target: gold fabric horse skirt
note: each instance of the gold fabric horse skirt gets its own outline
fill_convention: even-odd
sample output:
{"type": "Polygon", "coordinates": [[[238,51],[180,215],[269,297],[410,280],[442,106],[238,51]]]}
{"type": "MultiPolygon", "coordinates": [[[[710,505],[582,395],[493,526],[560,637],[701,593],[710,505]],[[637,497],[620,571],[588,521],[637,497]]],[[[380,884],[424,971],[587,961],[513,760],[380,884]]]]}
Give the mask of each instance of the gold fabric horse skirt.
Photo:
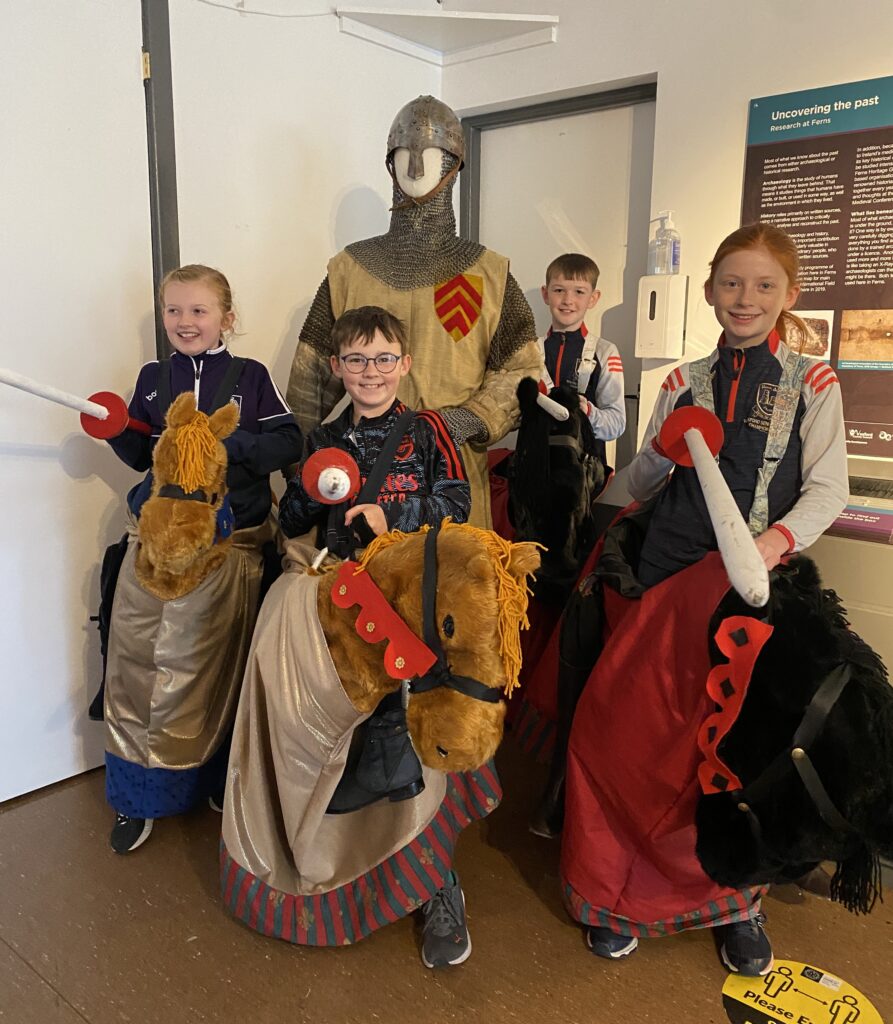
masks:
{"type": "Polygon", "coordinates": [[[424,768],[425,790],[413,799],[392,803],[384,799],[346,815],[325,814],[345,765],[354,729],[369,716],[356,710],[345,693],[326,643],[317,610],[318,586],[331,584],[331,579],[287,570],[269,591],[259,617],[245,675],[233,737],[225,802],[221,856],[221,882],[225,903],[234,914],[261,932],[305,944],[341,944],[355,940],[419,905],[441,886],[450,868],[453,841],[463,827],[496,807],[501,795],[495,773],[488,769],[454,776],[424,768]]]}
{"type": "Polygon", "coordinates": [[[116,811],[138,817],[154,817],[187,809],[201,794],[189,793],[199,783],[195,773],[217,752],[229,735],[256,615],[263,568],[262,545],[275,536],[272,519],[260,526],[235,532],[227,556],[221,566],[185,597],[163,602],[142,588],[135,577],[134,566],[138,543],[135,522],[128,523],[129,543],[119,576],[113,604],[106,675],[107,793],[116,811]]]}

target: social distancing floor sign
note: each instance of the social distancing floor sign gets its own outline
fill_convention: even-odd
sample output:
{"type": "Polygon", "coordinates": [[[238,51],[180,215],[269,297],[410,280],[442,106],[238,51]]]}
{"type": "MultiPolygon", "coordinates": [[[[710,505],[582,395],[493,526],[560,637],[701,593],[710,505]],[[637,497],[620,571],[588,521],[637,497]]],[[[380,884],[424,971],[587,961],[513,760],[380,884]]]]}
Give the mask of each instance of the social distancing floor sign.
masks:
{"type": "Polygon", "coordinates": [[[845,981],[814,966],[786,960],[776,960],[772,971],[761,977],[744,977],[734,974],[729,975],[723,988],[723,1002],[731,1024],[883,1024],[882,1019],[870,1000],[845,981]]]}

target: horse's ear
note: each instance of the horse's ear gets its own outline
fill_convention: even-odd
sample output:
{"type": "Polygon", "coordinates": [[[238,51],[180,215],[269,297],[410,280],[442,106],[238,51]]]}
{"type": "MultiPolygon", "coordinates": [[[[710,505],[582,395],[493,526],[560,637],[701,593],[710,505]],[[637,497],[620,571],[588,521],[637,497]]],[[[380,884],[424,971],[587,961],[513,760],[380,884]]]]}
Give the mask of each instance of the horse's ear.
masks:
{"type": "Polygon", "coordinates": [[[522,542],[512,544],[508,569],[512,576],[522,580],[525,575],[533,574],[540,565],[541,560],[539,546],[532,542],[522,542]]]}
{"type": "Polygon", "coordinates": [[[180,427],[191,421],[195,414],[196,408],[194,391],[187,391],[178,395],[169,408],[165,418],[166,426],[174,428],[180,427]]]}
{"type": "Polygon", "coordinates": [[[530,377],[524,377],[519,382],[516,390],[519,405],[522,415],[529,415],[535,412],[537,408],[537,398],[539,394],[539,386],[537,381],[530,377]]]}
{"type": "Polygon", "coordinates": [[[209,420],[210,429],[215,436],[221,440],[234,432],[238,425],[240,413],[238,407],[233,403],[228,403],[212,414],[209,420]]]}

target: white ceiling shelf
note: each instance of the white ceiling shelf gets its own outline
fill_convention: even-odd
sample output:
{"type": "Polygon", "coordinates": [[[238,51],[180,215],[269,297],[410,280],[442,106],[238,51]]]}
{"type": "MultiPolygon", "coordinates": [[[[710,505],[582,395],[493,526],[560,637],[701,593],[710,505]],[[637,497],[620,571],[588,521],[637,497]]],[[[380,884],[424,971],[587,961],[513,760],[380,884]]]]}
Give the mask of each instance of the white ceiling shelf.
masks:
{"type": "Polygon", "coordinates": [[[515,15],[475,12],[423,11],[346,7],[337,7],[335,11],[341,31],[441,67],[549,43],[556,42],[559,17],[552,15],[515,15]]]}

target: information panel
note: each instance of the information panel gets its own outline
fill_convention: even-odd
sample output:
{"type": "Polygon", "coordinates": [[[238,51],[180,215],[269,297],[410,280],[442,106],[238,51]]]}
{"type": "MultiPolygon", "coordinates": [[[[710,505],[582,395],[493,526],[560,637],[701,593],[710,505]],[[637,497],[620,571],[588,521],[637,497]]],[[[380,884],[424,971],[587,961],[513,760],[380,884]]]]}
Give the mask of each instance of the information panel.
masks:
{"type": "Polygon", "coordinates": [[[811,329],[803,350],[809,355],[828,360],[837,370],[842,392],[849,455],[893,459],[893,77],[872,80],[755,99],[750,104],[742,215],[742,222],[768,221],[787,231],[796,240],[801,257],[801,295],[795,310],[811,329]]]}

